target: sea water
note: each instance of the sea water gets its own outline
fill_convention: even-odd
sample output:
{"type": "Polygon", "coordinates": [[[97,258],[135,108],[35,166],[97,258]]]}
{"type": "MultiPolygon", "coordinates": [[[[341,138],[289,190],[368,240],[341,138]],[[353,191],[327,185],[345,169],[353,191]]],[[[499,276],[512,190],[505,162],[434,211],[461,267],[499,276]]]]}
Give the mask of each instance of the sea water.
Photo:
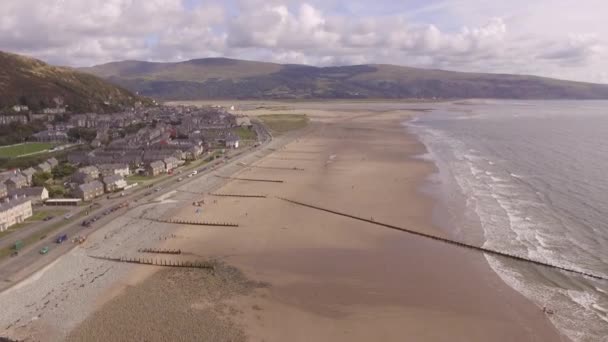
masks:
{"type": "MultiPolygon", "coordinates": [[[[433,181],[448,213],[450,225],[457,239],[541,261],[608,277],[608,102],[600,101],[464,101],[433,106],[432,111],[418,115],[408,125],[410,130],[419,136],[439,170],[433,181]]],[[[558,329],[575,341],[608,341],[608,281],[596,280],[574,274],[494,257],[486,256],[490,265],[505,282],[537,304],[555,311],[549,317],[558,329]]]]}

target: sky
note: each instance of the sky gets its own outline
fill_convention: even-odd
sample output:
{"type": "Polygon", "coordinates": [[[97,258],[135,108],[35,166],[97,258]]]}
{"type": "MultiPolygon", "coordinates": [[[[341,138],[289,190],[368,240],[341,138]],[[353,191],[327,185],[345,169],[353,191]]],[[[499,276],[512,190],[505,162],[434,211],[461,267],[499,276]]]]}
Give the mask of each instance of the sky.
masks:
{"type": "Polygon", "coordinates": [[[138,60],[170,62],[207,57],[225,57],[286,63],[297,63],[321,66],[381,63],[462,71],[528,74],[608,84],[608,0],[514,0],[504,1],[482,0],[310,0],[306,2],[283,0],[0,0],[0,50],[30,55],[53,64],[72,66],[87,66],[121,60],[138,60]]]}

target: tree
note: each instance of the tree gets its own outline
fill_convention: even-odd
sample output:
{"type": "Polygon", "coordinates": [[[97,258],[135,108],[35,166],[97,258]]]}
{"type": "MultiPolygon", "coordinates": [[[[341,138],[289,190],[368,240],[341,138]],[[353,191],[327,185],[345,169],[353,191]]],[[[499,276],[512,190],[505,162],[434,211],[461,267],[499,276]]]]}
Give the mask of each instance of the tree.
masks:
{"type": "Polygon", "coordinates": [[[76,167],[68,163],[62,163],[53,168],[52,173],[53,179],[62,179],[70,176],[76,171],[76,167]]]}
{"type": "Polygon", "coordinates": [[[40,131],[44,130],[46,128],[44,124],[39,121],[33,121],[27,124],[24,124],[20,122],[12,122],[8,124],[4,125],[0,125],[0,145],[7,145],[24,142],[28,138],[33,134],[40,131]]]}
{"type": "Polygon", "coordinates": [[[54,198],[60,198],[64,197],[66,193],[66,190],[63,186],[59,185],[54,185],[49,188],[49,197],[54,198]]]}
{"type": "Polygon", "coordinates": [[[32,179],[32,184],[37,187],[44,186],[48,180],[52,178],[51,174],[47,172],[38,172],[33,174],[32,179]]]}
{"type": "Polygon", "coordinates": [[[98,132],[94,129],[89,128],[75,127],[76,128],[71,128],[67,133],[68,137],[73,141],[85,140],[88,144],[89,143],[96,138],[98,132]]]}

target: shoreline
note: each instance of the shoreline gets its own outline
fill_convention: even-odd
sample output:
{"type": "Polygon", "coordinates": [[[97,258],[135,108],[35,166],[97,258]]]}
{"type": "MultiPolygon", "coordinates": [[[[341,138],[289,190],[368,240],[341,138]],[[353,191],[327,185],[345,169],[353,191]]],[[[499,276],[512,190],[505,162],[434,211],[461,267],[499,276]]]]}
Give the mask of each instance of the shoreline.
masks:
{"type": "MultiPolygon", "coordinates": [[[[177,234],[186,238],[178,242],[167,241],[169,247],[180,247],[202,257],[219,257],[225,262],[242,270],[247,277],[269,285],[244,296],[228,296],[225,303],[212,302],[204,298],[197,298],[205,308],[227,305],[237,312],[229,320],[251,340],[281,340],[296,336],[295,340],[323,339],[361,341],[377,337],[380,332],[385,340],[402,340],[403,336],[416,336],[421,340],[464,340],[471,341],[550,340],[563,339],[535,306],[501,280],[483,257],[368,225],[288,205],[269,198],[263,201],[247,199],[220,198],[205,207],[203,214],[211,220],[231,217],[245,226],[234,231],[179,229],[177,234]],[[442,328],[440,332],[427,331],[433,326],[442,328]],[[446,276],[450,285],[446,289],[446,276]]],[[[434,200],[419,192],[419,187],[432,172],[435,164],[414,158],[426,148],[414,135],[395,124],[405,113],[373,113],[351,117],[316,111],[316,119],[322,123],[317,131],[275,152],[289,155],[290,165],[295,163],[308,171],[296,175],[276,170],[252,168],[241,171],[252,178],[285,177],[287,185],[271,188],[241,181],[227,182],[221,189],[226,193],[268,193],[275,196],[291,197],[351,213],[364,212],[383,222],[405,222],[429,232],[446,234],[430,220],[434,200]],[[373,137],[378,140],[365,144],[360,142],[373,137]],[[407,203],[404,208],[394,202],[407,203]]],[[[121,324],[120,320],[107,321],[112,308],[137,300],[128,290],[112,299],[77,329],[73,338],[91,336],[93,327],[103,321],[111,327],[121,324]]],[[[266,157],[255,162],[266,166],[285,166],[285,160],[266,157]]],[[[173,214],[192,218],[192,209],[187,207],[173,214]]]]}
{"type": "MultiPolygon", "coordinates": [[[[431,174],[421,183],[420,190],[423,195],[429,196],[434,199],[436,209],[438,213],[437,217],[434,216],[434,222],[446,232],[456,238],[465,241],[474,241],[474,244],[484,247],[491,241],[487,239],[486,234],[481,222],[481,218],[477,217],[477,221],[474,225],[473,229],[468,228],[464,232],[462,227],[458,227],[458,224],[454,224],[449,221],[453,218],[454,212],[450,213],[449,210],[454,210],[458,211],[458,215],[464,215],[466,208],[462,203],[457,203],[463,207],[454,208],[454,200],[448,200],[446,196],[453,196],[454,189],[446,189],[445,186],[441,186],[442,179],[440,176],[444,171],[445,165],[441,166],[439,164],[438,156],[430,150],[418,132],[410,119],[405,124],[409,133],[424,146],[425,152],[416,157],[433,164],[435,168],[435,173],[431,174]]],[[[528,291],[521,287],[521,283],[526,281],[522,279],[518,280],[520,286],[515,286],[513,279],[509,279],[505,272],[512,277],[514,272],[504,267],[510,267],[523,272],[527,272],[531,269],[531,265],[519,264],[512,264],[512,260],[504,260],[493,255],[484,253],[485,267],[497,277],[503,285],[514,291],[531,305],[536,307],[541,311],[542,305],[536,302],[537,298],[531,297],[528,291]]],[[[548,320],[560,337],[560,341],[571,341],[566,332],[557,327],[557,323],[550,320],[547,315],[548,320]]],[[[458,202],[467,200],[466,196],[459,192],[457,194],[458,202]]],[[[459,223],[465,222],[461,216],[459,223]]],[[[531,278],[527,281],[533,281],[531,278]]]]}

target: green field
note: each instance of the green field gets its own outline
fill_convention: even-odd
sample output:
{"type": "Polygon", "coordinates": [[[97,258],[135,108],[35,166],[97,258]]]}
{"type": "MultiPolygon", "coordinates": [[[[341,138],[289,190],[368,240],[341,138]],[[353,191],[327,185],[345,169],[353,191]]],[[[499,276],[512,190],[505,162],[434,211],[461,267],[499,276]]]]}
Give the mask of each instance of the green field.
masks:
{"type": "Polygon", "coordinates": [[[281,134],[293,130],[300,129],[306,127],[309,121],[308,117],[304,114],[271,114],[267,115],[260,115],[259,118],[272,132],[276,134],[281,134]]]}
{"type": "Polygon", "coordinates": [[[54,147],[54,144],[50,143],[42,143],[34,142],[32,143],[27,143],[0,147],[0,158],[16,158],[22,156],[45,151],[54,147]]]}
{"type": "Polygon", "coordinates": [[[26,220],[28,222],[38,221],[42,221],[45,217],[49,216],[53,216],[55,217],[64,215],[67,211],[68,210],[62,209],[56,209],[52,210],[43,210],[37,211],[33,214],[34,215],[26,220]]]}
{"type": "Polygon", "coordinates": [[[126,180],[128,184],[140,183],[144,183],[152,180],[156,178],[155,177],[140,175],[131,175],[126,177],[126,180]]]}
{"type": "Polygon", "coordinates": [[[235,132],[241,140],[255,140],[257,137],[255,130],[246,128],[244,127],[240,127],[235,130],[235,132]]]}

